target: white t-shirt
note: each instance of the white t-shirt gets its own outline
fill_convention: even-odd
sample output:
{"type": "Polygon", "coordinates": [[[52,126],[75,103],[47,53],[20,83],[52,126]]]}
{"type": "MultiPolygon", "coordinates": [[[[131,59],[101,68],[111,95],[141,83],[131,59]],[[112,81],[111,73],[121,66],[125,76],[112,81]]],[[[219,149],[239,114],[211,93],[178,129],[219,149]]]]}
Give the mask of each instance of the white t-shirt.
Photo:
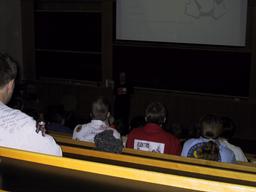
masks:
{"type": "Polygon", "coordinates": [[[232,150],[235,155],[236,162],[237,161],[248,162],[248,161],[246,157],[240,147],[238,147],[229,143],[226,139],[222,138],[219,138],[218,140],[221,144],[225,146],[231,150],[232,150]]]}
{"type": "Polygon", "coordinates": [[[42,133],[36,133],[36,122],[33,118],[18,110],[13,109],[0,102],[0,146],[19,149],[24,150],[52,155],[58,156],[62,156],[62,152],[60,146],[56,144],[55,140],[49,135],[42,136],[42,133]]]}
{"type": "Polygon", "coordinates": [[[113,130],[113,135],[116,139],[120,139],[121,138],[120,133],[116,130],[106,125],[105,122],[104,122],[100,120],[93,120],[89,123],[81,125],[77,125],[74,130],[73,135],[73,139],[79,140],[81,141],[94,142],[94,138],[97,134],[102,132],[106,130],[113,130]]]}

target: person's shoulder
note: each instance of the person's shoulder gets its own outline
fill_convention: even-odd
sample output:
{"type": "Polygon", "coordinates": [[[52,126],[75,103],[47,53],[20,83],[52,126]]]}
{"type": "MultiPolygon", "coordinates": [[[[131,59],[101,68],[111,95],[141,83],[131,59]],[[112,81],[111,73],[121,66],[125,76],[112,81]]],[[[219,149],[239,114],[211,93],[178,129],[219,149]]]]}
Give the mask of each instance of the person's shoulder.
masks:
{"type": "Polygon", "coordinates": [[[128,138],[132,138],[137,136],[143,134],[143,128],[133,128],[127,136],[128,138]]]}
{"type": "Polygon", "coordinates": [[[73,131],[73,138],[75,138],[82,133],[85,128],[86,130],[87,124],[79,124],[77,125],[76,125],[73,131]]]}
{"type": "Polygon", "coordinates": [[[201,138],[191,138],[189,139],[184,142],[184,146],[191,146],[196,144],[199,143],[203,142],[201,138]]]}
{"type": "Polygon", "coordinates": [[[47,145],[44,145],[45,149],[43,149],[43,153],[46,153],[52,155],[58,156],[62,156],[62,151],[60,147],[56,142],[52,136],[48,134],[46,134],[43,136],[40,134],[36,134],[41,137],[42,141],[42,143],[44,143],[47,145]]]}
{"type": "Polygon", "coordinates": [[[86,129],[90,127],[91,127],[91,122],[83,124],[77,124],[74,129],[74,131],[79,132],[82,130],[86,129]]]}
{"type": "Polygon", "coordinates": [[[111,131],[119,133],[116,129],[109,126],[108,126],[106,130],[113,130],[111,131]]]}
{"type": "Polygon", "coordinates": [[[229,148],[227,146],[221,145],[219,146],[220,150],[221,160],[223,162],[235,162],[236,158],[235,160],[235,155],[233,151],[229,148]]]}
{"type": "Polygon", "coordinates": [[[12,108],[0,102],[0,108],[2,115],[3,113],[7,114],[10,113],[8,114],[13,113],[18,113],[27,115],[21,111],[17,109],[12,108]]]}
{"type": "Polygon", "coordinates": [[[220,144],[226,146],[226,147],[232,149],[230,150],[242,151],[241,148],[235,145],[231,144],[228,140],[224,139],[221,139],[220,142],[220,144]],[[226,142],[223,142],[224,141],[226,142]]]}
{"type": "Polygon", "coordinates": [[[185,141],[182,149],[181,156],[188,156],[189,151],[192,147],[200,142],[198,138],[191,138],[185,141]]]}
{"type": "Polygon", "coordinates": [[[173,140],[179,140],[178,137],[177,137],[173,134],[169,132],[165,132],[165,134],[173,140]]]}
{"type": "Polygon", "coordinates": [[[131,134],[141,133],[144,132],[143,129],[143,127],[139,127],[137,128],[133,128],[130,133],[131,134]]]}

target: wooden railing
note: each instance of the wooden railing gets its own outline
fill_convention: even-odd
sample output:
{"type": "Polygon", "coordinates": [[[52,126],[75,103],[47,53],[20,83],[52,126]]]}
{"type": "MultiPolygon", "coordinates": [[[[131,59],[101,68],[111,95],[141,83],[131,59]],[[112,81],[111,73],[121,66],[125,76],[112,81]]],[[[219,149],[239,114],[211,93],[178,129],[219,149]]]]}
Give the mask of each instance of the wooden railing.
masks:
{"type": "MultiPolygon", "coordinates": [[[[234,166],[234,164],[221,163],[212,161],[201,160],[199,159],[187,158],[173,155],[156,153],[149,152],[136,150],[129,148],[124,148],[122,154],[132,155],[133,156],[146,157],[154,159],[158,159],[163,160],[176,162],[176,161],[185,163],[193,165],[198,165],[210,167],[216,167],[225,169],[244,170],[253,171],[256,173],[255,169],[247,168],[244,166],[252,167],[256,167],[256,164],[252,163],[236,162],[237,166],[234,166]],[[243,165],[242,167],[237,165],[243,165]]],[[[91,149],[95,148],[95,144],[90,142],[73,140],[71,135],[67,134],[63,134],[54,132],[49,133],[55,138],[56,142],[60,144],[60,145],[77,147],[82,148],[91,149]]],[[[251,155],[247,157],[253,158],[254,156],[255,155],[251,155]]]]}
{"type": "Polygon", "coordinates": [[[95,149],[95,144],[87,142],[72,140],[70,135],[66,135],[52,134],[56,140],[61,145],[64,155],[74,158],[85,159],[92,159],[96,161],[103,162],[108,162],[117,164],[121,165],[125,164],[134,167],[142,166],[150,170],[152,169],[156,169],[167,172],[174,172],[180,174],[186,173],[194,177],[203,178],[207,177],[211,177],[215,179],[226,180],[224,179],[232,180],[236,180],[237,182],[254,183],[256,182],[256,169],[255,164],[249,163],[240,163],[234,164],[203,160],[188,158],[172,155],[155,153],[136,150],[128,148],[124,148],[122,154],[116,154],[96,151],[91,149],[95,149]]]}

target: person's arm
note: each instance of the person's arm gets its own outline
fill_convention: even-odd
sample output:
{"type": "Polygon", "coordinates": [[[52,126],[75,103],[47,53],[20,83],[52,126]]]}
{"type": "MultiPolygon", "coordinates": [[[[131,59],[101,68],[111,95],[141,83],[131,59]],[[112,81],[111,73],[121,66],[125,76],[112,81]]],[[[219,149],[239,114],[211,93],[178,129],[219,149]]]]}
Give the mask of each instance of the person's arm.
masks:
{"type": "Polygon", "coordinates": [[[45,136],[43,136],[34,132],[30,132],[32,133],[27,133],[26,136],[23,137],[23,142],[22,149],[34,152],[42,153],[50,155],[61,156],[62,156],[62,151],[60,147],[55,141],[51,135],[45,134],[45,136]]]}
{"type": "Polygon", "coordinates": [[[78,125],[74,128],[72,139],[73,138],[75,140],[80,140],[81,135],[82,131],[81,132],[82,128],[82,125],[80,124],[78,125]]]}
{"type": "Polygon", "coordinates": [[[181,155],[181,153],[182,149],[181,144],[178,138],[175,139],[175,144],[174,153],[172,154],[177,155],[181,155]]]}
{"type": "Polygon", "coordinates": [[[62,151],[60,147],[55,141],[51,135],[45,134],[45,136],[41,136],[43,135],[41,134],[36,133],[35,128],[35,124],[34,122],[34,127],[30,124],[29,123],[22,129],[22,133],[21,131],[20,134],[15,136],[15,139],[18,140],[16,147],[19,149],[45,154],[58,156],[62,156],[62,151]]]}
{"type": "Polygon", "coordinates": [[[132,132],[129,134],[128,134],[127,138],[126,147],[129,148],[134,148],[134,138],[132,132]]]}
{"type": "Polygon", "coordinates": [[[121,137],[120,133],[116,130],[115,129],[111,128],[113,131],[113,136],[117,139],[121,139],[121,137]]]}
{"type": "Polygon", "coordinates": [[[191,139],[187,140],[184,144],[182,148],[181,155],[182,156],[187,157],[188,153],[189,148],[190,150],[191,144],[191,139]]]}
{"type": "Polygon", "coordinates": [[[238,156],[237,161],[248,162],[248,160],[245,155],[241,148],[240,147],[236,147],[238,148],[238,153],[237,151],[238,155],[236,156],[238,156]]]}
{"type": "Polygon", "coordinates": [[[169,138],[168,136],[168,141],[166,141],[166,147],[164,151],[164,153],[175,155],[180,155],[181,151],[181,147],[179,139],[172,135],[169,138]]]}

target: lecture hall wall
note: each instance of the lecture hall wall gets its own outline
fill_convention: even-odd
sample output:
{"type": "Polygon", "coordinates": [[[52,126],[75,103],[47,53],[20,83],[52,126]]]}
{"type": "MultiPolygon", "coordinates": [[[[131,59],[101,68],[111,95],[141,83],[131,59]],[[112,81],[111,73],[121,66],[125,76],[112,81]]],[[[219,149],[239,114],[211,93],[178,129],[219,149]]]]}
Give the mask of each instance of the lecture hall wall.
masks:
{"type": "MultiPolygon", "coordinates": [[[[155,100],[159,100],[166,104],[169,112],[168,117],[170,123],[180,123],[184,126],[189,126],[194,123],[203,115],[207,113],[217,113],[230,116],[235,120],[239,128],[236,134],[236,138],[255,140],[256,136],[256,45],[256,4],[254,0],[249,0],[247,41],[251,54],[251,66],[250,89],[248,98],[226,97],[212,95],[196,94],[188,94],[184,92],[179,92],[151,89],[136,88],[131,98],[131,116],[136,115],[143,114],[145,106],[151,101],[155,100]]],[[[75,84],[56,82],[49,82],[35,81],[34,50],[33,40],[34,36],[33,31],[33,26],[29,25],[33,20],[33,6],[28,1],[18,0],[0,0],[0,50],[4,50],[9,53],[19,62],[21,73],[20,78],[35,83],[37,86],[41,96],[41,106],[43,107],[49,104],[53,104],[60,103],[62,97],[70,96],[76,102],[66,103],[72,109],[82,116],[87,117],[90,110],[90,103],[95,96],[105,93],[110,99],[112,95],[111,89],[104,87],[105,83],[89,84],[75,84]]],[[[108,72],[113,67],[111,55],[107,55],[106,58],[110,58],[108,64],[106,64],[108,72]]],[[[108,50],[108,54],[112,54],[112,50],[108,50]]],[[[112,37],[107,41],[112,41],[112,37]]]]}

